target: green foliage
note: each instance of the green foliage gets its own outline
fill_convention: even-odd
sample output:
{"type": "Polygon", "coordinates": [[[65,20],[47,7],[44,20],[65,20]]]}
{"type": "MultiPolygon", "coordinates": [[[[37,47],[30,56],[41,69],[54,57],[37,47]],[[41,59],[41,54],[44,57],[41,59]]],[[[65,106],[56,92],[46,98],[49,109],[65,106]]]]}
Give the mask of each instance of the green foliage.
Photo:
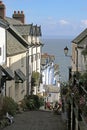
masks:
{"type": "Polygon", "coordinates": [[[30,97],[29,102],[27,102],[26,106],[27,104],[27,106],[30,110],[34,110],[35,108],[34,100],[35,99],[31,98],[30,97]]]}
{"type": "Polygon", "coordinates": [[[44,104],[44,98],[42,97],[39,98],[40,106],[43,106],[44,104]]]}
{"type": "Polygon", "coordinates": [[[81,86],[85,87],[86,91],[87,89],[87,72],[86,72],[80,76],[79,79],[79,85],[83,85],[81,86]]]}
{"type": "Polygon", "coordinates": [[[32,75],[34,79],[35,78],[37,81],[40,75],[40,73],[38,72],[33,71],[32,75]]]}
{"type": "Polygon", "coordinates": [[[61,93],[62,95],[66,95],[68,91],[68,85],[69,87],[68,82],[66,83],[67,82],[63,82],[61,85],[61,93]]]}
{"type": "Polygon", "coordinates": [[[8,119],[2,119],[0,122],[0,128],[3,128],[9,125],[9,123],[8,119]]]}
{"type": "Polygon", "coordinates": [[[27,108],[27,106],[25,101],[24,98],[21,102],[19,110],[20,109],[22,108],[22,110],[26,110],[27,108]]]}
{"type": "Polygon", "coordinates": [[[38,109],[40,108],[40,104],[39,97],[36,95],[32,95],[32,97],[34,101],[35,108],[38,109]]]}
{"type": "Polygon", "coordinates": [[[78,81],[81,75],[81,73],[77,71],[77,72],[74,73],[73,78],[76,78],[78,81]]]}
{"type": "Polygon", "coordinates": [[[83,109],[84,116],[87,116],[87,106],[85,104],[85,107],[83,109]]]}
{"type": "Polygon", "coordinates": [[[31,85],[34,86],[38,84],[39,82],[40,73],[38,72],[33,71],[31,79],[31,85]]]}
{"type": "Polygon", "coordinates": [[[66,87],[62,87],[62,90],[61,91],[63,95],[66,95],[68,91],[68,88],[66,87]]]}
{"type": "Polygon", "coordinates": [[[39,96],[35,95],[29,95],[25,97],[24,100],[26,105],[29,110],[36,110],[40,108],[40,101],[39,96]]]}
{"type": "Polygon", "coordinates": [[[27,107],[27,109],[32,110],[34,109],[34,100],[30,97],[32,96],[26,96],[24,99],[25,103],[27,107]]]}
{"type": "Polygon", "coordinates": [[[5,97],[3,98],[3,102],[2,111],[3,115],[6,114],[7,111],[10,115],[15,115],[18,108],[18,106],[16,102],[10,97],[5,97]]]}

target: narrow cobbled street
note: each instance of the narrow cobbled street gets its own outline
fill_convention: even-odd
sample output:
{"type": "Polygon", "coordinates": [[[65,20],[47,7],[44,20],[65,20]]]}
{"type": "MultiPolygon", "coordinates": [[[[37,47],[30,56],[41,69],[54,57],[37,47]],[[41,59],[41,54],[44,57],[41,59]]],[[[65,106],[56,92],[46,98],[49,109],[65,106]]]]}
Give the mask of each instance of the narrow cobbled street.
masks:
{"type": "Polygon", "coordinates": [[[2,130],[66,130],[66,124],[62,116],[63,115],[56,115],[52,113],[54,112],[44,111],[27,111],[29,112],[24,112],[20,114],[17,114],[14,119],[14,123],[9,126],[8,126],[2,130]]]}

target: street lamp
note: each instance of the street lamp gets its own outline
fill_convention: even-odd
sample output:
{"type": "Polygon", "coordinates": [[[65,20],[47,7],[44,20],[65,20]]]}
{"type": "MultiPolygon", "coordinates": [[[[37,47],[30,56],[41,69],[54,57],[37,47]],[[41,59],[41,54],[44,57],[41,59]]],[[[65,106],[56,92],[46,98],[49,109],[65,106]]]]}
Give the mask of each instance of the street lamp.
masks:
{"type": "Polygon", "coordinates": [[[64,53],[66,57],[68,53],[68,49],[69,50],[67,46],[64,48],[64,53]]]}
{"type": "MultiPolygon", "coordinates": [[[[69,50],[67,46],[64,48],[64,52],[65,56],[72,58],[72,56],[67,54],[69,53],[68,52],[69,50]]],[[[69,67],[69,81],[71,78],[71,69],[73,68],[69,67]]]]}
{"type": "MultiPolygon", "coordinates": [[[[71,104],[70,99],[67,105],[68,105],[67,113],[68,117],[68,130],[71,130],[71,122],[72,124],[71,119],[71,112],[72,112],[71,108],[71,104]]],[[[72,61],[72,57],[71,55],[68,55],[68,52],[69,50],[67,46],[64,48],[64,52],[65,56],[70,57],[72,61]]],[[[71,80],[72,76],[72,71],[71,73],[72,69],[73,68],[69,67],[69,81],[71,80]]],[[[70,81],[69,83],[69,85],[70,85],[70,81]]],[[[69,86],[69,87],[70,87],[70,86],[69,86]]]]}
{"type": "Polygon", "coordinates": [[[72,56],[67,54],[69,53],[68,52],[69,50],[67,46],[64,48],[64,52],[65,56],[72,58],[72,56]]]}

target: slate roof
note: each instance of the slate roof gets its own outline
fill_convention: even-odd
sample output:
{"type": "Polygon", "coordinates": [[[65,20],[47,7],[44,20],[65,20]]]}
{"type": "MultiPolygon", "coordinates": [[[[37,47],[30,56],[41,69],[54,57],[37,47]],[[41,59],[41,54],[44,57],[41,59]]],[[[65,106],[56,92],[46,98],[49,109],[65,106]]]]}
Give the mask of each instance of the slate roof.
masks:
{"type": "Polygon", "coordinates": [[[72,42],[78,44],[87,36],[87,27],[83,32],[78,35],[72,42]]]}
{"type": "Polygon", "coordinates": [[[21,53],[26,51],[26,49],[21,43],[20,45],[20,41],[16,40],[18,39],[16,38],[8,31],[7,32],[7,56],[10,56],[21,53]]]}
{"type": "Polygon", "coordinates": [[[17,24],[13,25],[21,35],[25,35],[36,36],[41,36],[41,27],[36,25],[33,26],[33,24],[28,24],[20,25],[18,24],[16,25],[17,24]]]}
{"type": "Polygon", "coordinates": [[[37,29],[37,36],[42,36],[41,30],[41,26],[38,26],[37,29]]]}
{"type": "Polygon", "coordinates": [[[41,32],[41,26],[34,25],[33,28],[33,35],[36,36],[41,36],[42,35],[41,32]]]}
{"type": "Polygon", "coordinates": [[[16,29],[11,26],[10,25],[6,20],[0,18],[0,27],[2,25],[6,27],[7,29],[7,56],[9,56],[21,53],[26,51],[26,47],[24,47],[24,45],[28,46],[28,42],[27,44],[26,39],[25,41],[23,37],[22,39],[22,36],[15,30],[16,29]]]}
{"type": "Polygon", "coordinates": [[[7,56],[10,56],[24,52],[26,52],[27,48],[25,47],[27,47],[29,43],[27,43],[27,41],[17,32],[18,31],[14,29],[16,28],[14,28],[5,20],[0,18],[0,27],[2,25],[6,27],[7,29],[7,56]]]}
{"type": "Polygon", "coordinates": [[[24,82],[26,79],[26,77],[24,73],[19,69],[15,70],[15,73],[19,78],[21,80],[24,82]]]}
{"type": "Polygon", "coordinates": [[[19,25],[13,25],[17,30],[20,34],[21,35],[32,35],[32,30],[31,32],[32,27],[32,24],[27,24],[21,25],[17,24],[19,25]]]}
{"type": "Polygon", "coordinates": [[[9,28],[6,30],[8,30],[7,33],[7,53],[8,57],[10,55],[12,55],[24,52],[25,50],[26,52],[26,48],[32,44],[28,42],[21,36],[24,35],[33,35],[34,31],[37,31],[35,30],[36,28],[37,27],[38,29],[37,28],[38,32],[39,35],[40,31],[39,33],[40,29],[39,27],[36,26],[33,26],[33,24],[24,24],[20,21],[13,18],[6,17],[4,21],[8,23],[6,24],[9,24],[9,28]]]}
{"type": "Polygon", "coordinates": [[[2,71],[5,73],[9,80],[10,79],[14,79],[14,75],[11,69],[6,66],[7,65],[3,65],[1,66],[0,66],[2,71]]]}
{"type": "Polygon", "coordinates": [[[30,43],[25,40],[16,29],[12,26],[11,25],[9,29],[10,31],[15,37],[19,39],[21,43],[26,47],[30,44],[30,43]],[[24,43],[25,44],[23,44],[23,43],[24,43]]]}
{"type": "Polygon", "coordinates": [[[24,24],[20,21],[13,18],[6,17],[5,19],[10,25],[10,27],[16,35],[16,37],[20,37],[21,39],[20,43],[21,41],[22,43],[25,42],[24,47],[25,46],[28,47],[25,45],[27,42],[27,45],[30,45],[30,43],[25,40],[21,35],[22,30],[24,30],[23,26],[24,28],[24,24]],[[23,28],[19,31],[18,32],[18,27],[22,26],[21,27],[23,28]],[[18,26],[16,27],[12,25],[14,25],[18,26]]]}
{"type": "Polygon", "coordinates": [[[20,34],[23,35],[27,35],[40,36],[42,35],[41,30],[41,26],[39,26],[31,24],[24,24],[20,21],[13,18],[6,17],[5,20],[11,25],[15,26],[15,27],[20,34]]]}
{"type": "Polygon", "coordinates": [[[24,24],[20,21],[13,18],[5,17],[5,20],[11,25],[15,24],[18,25],[22,25],[24,24]]]}
{"type": "Polygon", "coordinates": [[[5,20],[1,18],[0,19],[0,26],[5,28],[9,27],[9,23],[5,20]]]}

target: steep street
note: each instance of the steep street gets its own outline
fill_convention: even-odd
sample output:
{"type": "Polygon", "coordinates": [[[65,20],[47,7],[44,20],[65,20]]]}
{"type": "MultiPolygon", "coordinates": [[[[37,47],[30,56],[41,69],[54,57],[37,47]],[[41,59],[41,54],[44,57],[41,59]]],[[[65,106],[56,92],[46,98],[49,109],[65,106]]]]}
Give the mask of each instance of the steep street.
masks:
{"type": "Polygon", "coordinates": [[[4,130],[66,130],[66,124],[62,116],[63,115],[55,115],[53,112],[49,111],[27,111],[29,112],[24,112],[20,114],[17,114],[14,119],[14,123],[11,125],[3,129],[4,130]]]}

